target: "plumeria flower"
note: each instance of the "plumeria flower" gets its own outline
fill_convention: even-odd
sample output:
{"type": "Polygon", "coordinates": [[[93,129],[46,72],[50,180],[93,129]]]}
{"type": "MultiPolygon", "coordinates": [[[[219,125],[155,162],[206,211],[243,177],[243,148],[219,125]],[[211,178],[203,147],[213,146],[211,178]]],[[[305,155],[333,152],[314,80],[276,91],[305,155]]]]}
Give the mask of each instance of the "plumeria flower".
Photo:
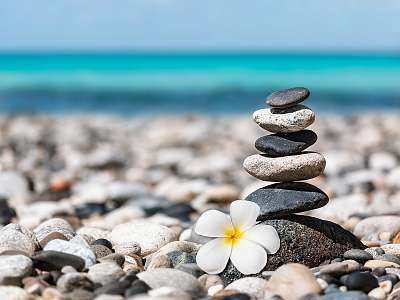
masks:
{"type": "Polygon", "coordinates": [[[210,274],[217,274],[223,271],[230,259],[237,270],[246,275],[258,273],[264,268],[267,262],[267,253],[272,254],[276,253],[280,247],[280,239],[278,234],[274,227],[267,225],[258,225],[256,220],[260,212],[260,207],[254,202],[243,200],[238,200],[231,203],[230,210],[230,216],[217,210],[209,210],[203,213],[199,218],[195,226],[195,232],[200,235],[208,237],[215,238],[203,245],[197,254],[196,260],[199,267],[206,272],[210,274]]]}

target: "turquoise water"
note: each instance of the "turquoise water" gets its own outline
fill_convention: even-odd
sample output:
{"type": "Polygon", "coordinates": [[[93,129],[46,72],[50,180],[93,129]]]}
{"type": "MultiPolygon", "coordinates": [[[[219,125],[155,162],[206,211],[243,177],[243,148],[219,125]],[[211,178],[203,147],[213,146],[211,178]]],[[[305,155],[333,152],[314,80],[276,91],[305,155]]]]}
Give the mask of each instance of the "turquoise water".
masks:
{"type": "Polygon", "coordinates": [[[221,53],[213,54],[91,54],[0,54],[0,112],[5,113],[84,113],[93,112],[127,114],[199,112],[206,113],[247,113],[263,105],[264,97],[273,90],[295,86],[306,86],[311,90],[312,94],[309,104],[318,110],[345,113],[363,110],[400,108],[400,56],[393,55],[321,54],[226,54],[221,53]]]}

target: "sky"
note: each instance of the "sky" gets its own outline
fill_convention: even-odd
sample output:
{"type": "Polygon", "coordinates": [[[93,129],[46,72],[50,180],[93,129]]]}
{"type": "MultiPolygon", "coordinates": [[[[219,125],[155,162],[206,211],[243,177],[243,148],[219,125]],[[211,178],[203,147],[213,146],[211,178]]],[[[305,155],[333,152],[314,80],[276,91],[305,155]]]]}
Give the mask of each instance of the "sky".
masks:
{"type": "Polygon", "coordinates": [[[400,51],[400,0],[336,0],[332,1],[312,0],[0,0],[0,51],[61,50],[235,50],[338,51],[400,51]]]}

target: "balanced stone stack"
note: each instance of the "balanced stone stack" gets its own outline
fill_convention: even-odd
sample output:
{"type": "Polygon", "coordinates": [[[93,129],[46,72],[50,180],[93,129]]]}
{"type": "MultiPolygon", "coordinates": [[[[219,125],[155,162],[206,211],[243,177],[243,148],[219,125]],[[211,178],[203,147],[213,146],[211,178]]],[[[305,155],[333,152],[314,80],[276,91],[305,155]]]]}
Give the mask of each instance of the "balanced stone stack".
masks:
{"type": "Polygon", "coordinates": [[[249,174],[261,180],[280,183],[267,186],[257,190],[249,195],[246,199],[257,203],[262,208],[260,220],[302,212],[321,207],[328,203],[328,198],[326,194],[316,187],[307,183],[298,181],[311,179],[320,175],[325,167],[325,159],[321,154],[305,150],[316,142],[317,136],[313,131],[304,129],[314,123],[315,115],[311,109],[299,103],[307,99],[310,93],[307,88],[294,88],[286,90],[275,92],[266,99],[271,108],[257,110],[253,115],[253,119],[260,127],[273,133],[259,138],[255,143],[255,147],[263,153],[247,157],[244,162],[244,167],[249,174]]]}
{"type": "MultiPolygon", "coordinates": [[[[314,122],[315,116],[314,112],[307,107],[299,104],[309,96],[309,91],[305,88],[294,88],[283,91],[275,92],[266,99],[271,108],[261,109],[255,112],[253,117],[256,123],[263,128],[274,133],[260,138],[255,142],[256,148],[263,153],[250,156],[244,160],[244,167],[252,176],[265,181],[278,182],[259,189],[247,196],[246,200],[252,201],[258,204],[261,209],[259,220],[263,224],[273,226],[277,231],[280,238],[280,248],[277,253],[268,255],[268,261],[264,269],[257,276],[263,277],[263,271],[272,271],[284,264],[292,262],[299,263],[312,267],[317,267],[322,263],[342,256],[345,251],[355,248],[364,250],[365,246],[351,233],[335,223],[308,216],[298,215],[297,213],[319,208],[327,204],[329,200],[327,195],[315,186],[301,181],[313,178],[321,174],[325,167],[325,159],[320,153],[304,151],[316,142],[317,138],[316,134],[312,131],[304,129],[314,122]]],[[[225,270],[220,274],[225,284],[246,276],[240,273],[230,261],[225,270]]]]}

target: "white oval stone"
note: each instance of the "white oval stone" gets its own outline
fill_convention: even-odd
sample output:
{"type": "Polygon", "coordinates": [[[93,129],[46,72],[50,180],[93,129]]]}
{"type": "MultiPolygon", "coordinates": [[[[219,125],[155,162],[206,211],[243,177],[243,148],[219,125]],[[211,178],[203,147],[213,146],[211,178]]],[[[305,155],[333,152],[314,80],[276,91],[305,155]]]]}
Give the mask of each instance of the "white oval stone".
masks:
{"type": "Polygon", "coordinates": [[[261,180],[280,182],[305,180],[310,179],[318,176],[323,172],[326,164],[324,157],[320,154],[315,152],[305,152],[300,154],[282,157],[269,157],[259,154],[250,156],[245,159],[243,165],[244,169],[251,175],[261,180]]]}
{"type": "Polygon", "coordinates": [[[256,123],[262,128],[274,133],[283,132],[294,132],[302,130],[308,127],[314,122],[315,118],[315,114],[312,110],[307,107],[303,105],[296,105],[285,109],[270,108],[262,109],[258,110],[253,113],[253,118],[256,123]]]}
{"type": "Polygon", "coordinates": [[[121,224],[117,226],[112,230],[111,235],[111,241],[114,246],[115,247],[122,243],[125,246],[130,243],[136,243],[140,245],[141,251],[141,256],[146,256],[155,252],[165,245],[177,239],[176,234],[170,229],[168,227],[141,220],[138,220],[127,223],[121,224]]]}

